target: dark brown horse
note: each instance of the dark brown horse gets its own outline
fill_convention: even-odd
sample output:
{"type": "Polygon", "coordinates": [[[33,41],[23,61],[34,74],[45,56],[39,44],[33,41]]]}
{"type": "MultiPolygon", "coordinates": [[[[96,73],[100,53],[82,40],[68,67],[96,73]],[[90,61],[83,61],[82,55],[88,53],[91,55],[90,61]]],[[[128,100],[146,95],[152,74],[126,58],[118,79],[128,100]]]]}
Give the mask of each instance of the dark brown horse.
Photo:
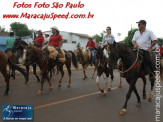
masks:
{"type": "MultiPolygon", "coordinates": [[[[28,44],[24,41],[22,41],[19,37],[17,40],[16,38],[13,48],[18,52],[19,52],[22,57],[23,54],[23,50],[28,44]]],[[[27,65],[25,65],[26,69],[27,79],[25,83],[27,83],[29,80],[29,72],[30,65],[32,66],[33,68],[33,73],[37,79],[37,83],[38,81],[39,83],[40,79],[36,72],[36,64],[35,63],[31,63],[33,64],[27,65]]]]}
{"type": "Polygon", "coordinates": [[[74,56],[76,56],[71,51],[67,54],[69,54],[69,59],[66,60],[65,63],[60,62],[59,58],[58,53],[55,54],[57,54],[55,59],[49,58],[50,53],[48,49],[42,50],[41,50],[36,47],[32,45],[29,45],[25,47],[23,56],[23,60],[28,64],[34,63],[35,62],[39,67],[41,71],[41,88],[38,92],[38,94],[42,94],[43,90],[43,85],[45,80],[47,79],[49,84],[50,89],[52,89],[53,88],[48,74],[49,71],[55,67],[53,66],[58,66],[59,70],[61,73],[61,79],[60,77],[58,87],[61,87],[61,83],[64,75],[63,66],[65,64],[67,68],[69,76],[69,80],[68,87],[70,87],[71,83],[71,60],[76,68],[77,68],[77,62],[74,56]]]}
{"type": "Polygon", "coordinates": [[[0,71],[4,77],[5,78],[6,86],[6,90],[4,94],[4,95],[8,95],[9,87],[9,78],[10,78],[8,73],[7,72],[7,64],[10,64],[11,68],[15,69],[21,72],[24,76],[26,79],[26,75],[24,69],[23,69],[12,62],[10,60],[6,54],[2,51],[0,49],[0,58],[1,56],[0,65],[0,71]]]}
{"type": "MultiPolygon", "coordinates": [[[[124,78],[125,77],[128,84],[129,84],[129,88],[128,92],[126,96],[126,100],[122,110],[121,110],[120,114],[123,115],[125,114],[127,106],[128,101],[131,95],[131,94],[133,90],[138,100],[136,105],[139,106],[141,105],[140,97],[138,93],[135,85],[138,78],[142,78],[144,83],[143,90],[143,99],[146,99],[146,89],[145,91],[146,84],[146,80],[145,76],[149,74],[151,73],[150,72],[146,64],[146,61],[145,63],[143,59],[142,61],[142,57],[137,54],[139,54],[139,50],[138,49],[137,53],[130,48],[126,45],[121,43],[118,43],[114,42],[114,44],[110,44],[108,50],[109,48],[109,66],[110,68],[114,68],[118,59],[121,58],[123,65],[124,78]]],[[[153,89],[155,79],[152,77],[150,77],[151,85],[151,90],[150,95],[148,101],[150,102],[152,101],[153,89]]],[[[150,76],[152,75],[148,75],[150,76]]]]}
{"type": "MultiPolygon", "coordinates": [[[[109,56],[105,48],[105,45],[103,48],[100,46],[97,48],[95,48],[96,52],[96,57],[95,59],[97,60],[95,60],[97,64],[96,63],[97,69],[97,74],[96,83],[99,89],[103,94],[105,97],[107,93],[107,91],[111,91],[112,86],[112,82],[114,78],[113,71],[113,69],[110,69],[108,65],[108,60],[109,56]],[[105,82],[105,89],[102,89],[100,86],[100,78],[103,73],[106,75],[104,76],[105,82]],[[111,76],[111,80],[109,86],[109,88],[107,87],[108,83],[109,74],[111,76]]],[[[120,83],[119,88],[123,87],[122,86],[122,83],[121,78],[120,76],[120,83]]]]}

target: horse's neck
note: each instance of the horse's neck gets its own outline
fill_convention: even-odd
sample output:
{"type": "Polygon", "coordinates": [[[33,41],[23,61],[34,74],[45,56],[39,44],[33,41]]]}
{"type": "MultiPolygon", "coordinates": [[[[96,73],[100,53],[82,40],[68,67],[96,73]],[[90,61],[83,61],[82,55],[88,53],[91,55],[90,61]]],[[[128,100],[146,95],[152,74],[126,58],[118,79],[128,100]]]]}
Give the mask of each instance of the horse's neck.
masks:
{"type": "Polygon", "coordinates": [[[43,51],[37,48],[34,48],[34,52],[35,56],[34,56],[37,61],[41,61],[40,60],[43,56],[43,51]]]}
{"type": "Polygon", "coordinates": [[[109,57],[108,52],[105,48],[103,51],[103,55],[107,60],[109,57]]]}
{"type": "Polygon", "coordinates": [[[125,68],[128,68],[133,65],[136,59],[136,54],[131,50],[126,50],[128,49],[122,50],[120,49],[118,52],[118,54],[120,57],[125,68]]]}

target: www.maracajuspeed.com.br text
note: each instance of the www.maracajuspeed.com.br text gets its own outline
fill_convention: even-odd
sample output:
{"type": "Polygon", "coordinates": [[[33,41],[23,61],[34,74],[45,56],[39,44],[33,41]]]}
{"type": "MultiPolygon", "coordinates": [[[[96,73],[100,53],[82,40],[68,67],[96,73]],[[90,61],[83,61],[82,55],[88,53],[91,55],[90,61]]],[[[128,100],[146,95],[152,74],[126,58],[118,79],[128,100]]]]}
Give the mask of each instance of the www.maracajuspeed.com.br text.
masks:
{"type": "Polygon", "coordinates": [[[83,19],[91,19],[95,16],[94,15],[93,13],[92,15],[90,11],[88,14],[70,14],[70,12],[66,13],[68,14],[57,14],[53,13],[49,14],[48,13],[40,14],[32,14],[28,13],[14,14],[3,14],[3,18],[14,19],[22,18],[29,19],[44,19],[42,20],[48,19],[52,19],[54,20],[58,18],[59,19],[80,19],[78,18],[83,19]]]}

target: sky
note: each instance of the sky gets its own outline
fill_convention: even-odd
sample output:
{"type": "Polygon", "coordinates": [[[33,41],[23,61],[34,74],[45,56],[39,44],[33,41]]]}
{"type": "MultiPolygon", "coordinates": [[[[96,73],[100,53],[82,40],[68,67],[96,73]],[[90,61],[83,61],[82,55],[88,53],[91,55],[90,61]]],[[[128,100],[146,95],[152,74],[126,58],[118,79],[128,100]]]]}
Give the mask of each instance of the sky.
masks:
{"type": "Polygon", "coordinates": [[[70,32],[86,34],[91,35],[99,34],[109,26],[112,28],[112,33],[115,37],[116,41],[120,41],[124,39],[127,35],[128,31],[132,28],[137,28],[136,22],[143,19],[147,21],[147,29],[153,31],[157,38],[163,37],[163,30],[162,32],[163,24],[163,19],[162,15],[163,9],[163,0],[8,0],[4,0],[0,5],[0,26],[5,27],[8,31],[10,28],[10,23],[15,22],[19,22],[27,24],[28,28],[31,29],[37,30],[41,29],[43,31],[48,31],[53,26],[57,26],[60,31],[66,31],[70,32]],[[49,19],[41,20],[43,19],[26,19],[22,18],[16,19],[4,19],[2,14],[20,14],[24,12],[25,13],[27,12],[33,14],[40,14],[49,13],[49,14],[53,12],[57,14],[65,14],[68,12],[71,14],[87,14],[90,12],[95,16],[89,20],[88,18],[84,19],[79,18],[77,19],[70,19],[72,18],[64,19],[62,18],[53,20],[49,19]],[[79,3],[84,4],[84,8],[65,8],[67,2],[77,4],[79,3]],[[27,4],[32,4],[32,8],[16,8],[18,7],[13,8],[14,2],[18,2],[18,4],[22,4],[24,2],[27,4]],[[41,4],[46,2],[46,4],[50,4],[50,8],[34,8],[35,1],[41,4]],[[53,2],[58,2],[64,5],[63,8],[51,8],[53,2]],[[120,39],[116,34],[121,33],[120,39]]]}

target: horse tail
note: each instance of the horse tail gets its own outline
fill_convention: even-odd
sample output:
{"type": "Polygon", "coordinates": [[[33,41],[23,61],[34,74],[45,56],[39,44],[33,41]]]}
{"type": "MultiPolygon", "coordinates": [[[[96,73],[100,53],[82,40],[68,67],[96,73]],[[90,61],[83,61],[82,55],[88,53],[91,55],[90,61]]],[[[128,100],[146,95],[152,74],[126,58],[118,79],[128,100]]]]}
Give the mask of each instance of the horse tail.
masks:
{"type": "Polygon", "coordinates": [[[10,61],[10,59],[8,59],[8,63],[9,63],[11,67],[17,70],[23,74],[26,80],[26,75],[25,70],[17,65],[10,61]]]}
{"type": "Polygon", "coordinates": [[[72,51],[67,51],[70,52],[72,55],[72,62],[75,68],[78,69],[77,57],[76,56],[74,52],[72,51]]]}

